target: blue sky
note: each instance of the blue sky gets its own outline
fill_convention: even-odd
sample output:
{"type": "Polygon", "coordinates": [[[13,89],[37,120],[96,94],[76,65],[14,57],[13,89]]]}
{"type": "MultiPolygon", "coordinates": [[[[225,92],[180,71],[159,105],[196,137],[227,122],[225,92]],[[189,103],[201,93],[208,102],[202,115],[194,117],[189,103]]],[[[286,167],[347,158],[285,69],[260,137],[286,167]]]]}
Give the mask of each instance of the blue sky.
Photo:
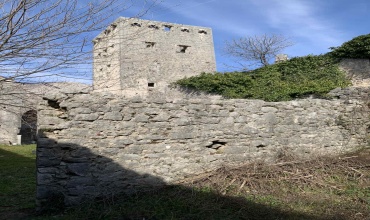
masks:
{"type": "MultiPolygon", "coordinates": [[[[147,9],[153,1],[162,2],[141,17],[144,19],[189,25],[212,27],[214,40],[217,66],[217,70],[221,72],[238,70],[230,67],[236,66],[235,59],[224,54],[225,41],[247,36],[266,34],[276,34],[286,36],[295,44],[284,51],[289,57],[302,56],[312,54],[316,55],[328,52],[330,47],[337,46],[357,36],[370,33],[370,0],[120,0],[117,4],[121,4],[129,8],[112,4],[113,12],[121,9],[124,11],[112,15],[104,26],[115,20],[120,16],[127,17],[135,17],[147,9]]],[[[77,81],[92,84],[92,59],[68,69],[36,74],[34,76],[46,81],[77,81]],[[59,71],[64,73],[61,76],[54,73],[59,71]]],[[[86,51],[92,50],[92,40],[101,30],[88,35],[91,40],[86,45],[86,51]]],[[[91,0],[80,0],[82,5],[86,4],[91,0]]]]}
{"type": "MultiPolygon", "coordinates": [[[[249,35],[272,34],[281,34],[291,39],[295,44],[283,51],[291,57],[325,53],[329,51],[328,47],[338,46],[354,37],[361,35],[370,33],[370,0],[226,0],[166,0],[158,6],[144,15],[143,19],[163,21],[182,24],[211,27],[213,31],[217,66],[218,71],[226,71],[231,69],[227,65],[233,65],[233,59],[224,55],[223,50],[225,45],[225,41],[238,38],[249,35]]],[[[134,16],[135,7],[130,10],[120,15],[128,17],[134,16]]]]}

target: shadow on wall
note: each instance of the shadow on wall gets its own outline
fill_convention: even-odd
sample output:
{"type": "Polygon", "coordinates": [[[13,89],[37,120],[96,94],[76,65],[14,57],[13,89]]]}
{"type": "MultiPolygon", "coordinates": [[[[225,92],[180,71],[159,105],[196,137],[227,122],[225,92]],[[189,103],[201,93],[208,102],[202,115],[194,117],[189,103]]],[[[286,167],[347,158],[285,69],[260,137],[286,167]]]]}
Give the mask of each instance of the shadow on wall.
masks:
{"type": "MultiPolygon", "coordinates": [[[[114,201],[118,206],[121,200],[123,204],[115,213],[119,213],[113,218],[128,219],[246,219],[319,219],[321,218],[294,212],[287,212],[271,207],[255,203],[245,198],[227,197],[208,189],[196,190],[183,186],[169,185],[160,178],[148,174],[135,172],[106,157],[107,152],[96,152],[92,149],[72,143],[57,143],[54,139],[39,138],[37,150],[37,204],[39,211],[43,211],[54,208],[59,205],[70,207],[79,207],[86,202],[91,211],[81,213],[82,219],[99,219],[103,212],[94,206],[92,201],[105,201],[102,206],[106,206],[108,201],[114,201]],[[140,202],[135,198],[145,198],[140,202]]],[[[131,163],[140,163],[140,158],[132,158],[131,163]]],[[[120,149],[105,148],[106,151],[113,151],[120,149]]]]}

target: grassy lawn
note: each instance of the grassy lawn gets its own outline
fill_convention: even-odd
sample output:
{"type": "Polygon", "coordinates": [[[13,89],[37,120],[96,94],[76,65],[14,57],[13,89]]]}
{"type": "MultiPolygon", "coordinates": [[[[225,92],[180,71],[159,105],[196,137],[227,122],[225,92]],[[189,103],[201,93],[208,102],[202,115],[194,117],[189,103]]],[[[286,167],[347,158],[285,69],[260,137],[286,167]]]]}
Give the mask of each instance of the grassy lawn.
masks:
{"type": "Polygon", "coordinates": [[[0,219],[9,219],[23,216],[25,212],[28,213],[34,210],[35,204],[36,180],[36,168],[35,159],[36,157],[35,153],[36,145],[12,146],[6,146],[0,145],[0,219]]]}
{"type": "Polygon", "coordinates": [[[40,216],[34,216],[35,174],[35,156],[32,152],[36,147],[32,146],[0,146],[0,219],[141,219],[268,219],[370,219],[370,149],[340,158],[320,158],[310,161],[296,161],[284,162],[272,165],[254,164],[231,169],[223,168],[197,178],[189,179],[177,185],[169,186],[150,192],[95,201],[76,208],[57,213],[51,213],[40,216]]]}

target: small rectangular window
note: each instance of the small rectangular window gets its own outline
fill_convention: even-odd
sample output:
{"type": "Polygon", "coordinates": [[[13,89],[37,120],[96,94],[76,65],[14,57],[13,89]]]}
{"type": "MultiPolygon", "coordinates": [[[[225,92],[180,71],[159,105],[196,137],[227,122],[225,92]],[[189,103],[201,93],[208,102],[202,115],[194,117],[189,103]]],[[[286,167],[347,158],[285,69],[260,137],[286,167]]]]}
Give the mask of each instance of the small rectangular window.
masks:
{"type": "Polygon", "coordinates": [[[162,29],[166,32],[172,31],[171,30],[172,26],[170,25],[165,25],[163,26],[164,28],[162,29]]]}
{"type": "Polygon", "coordinates": [[[183,32],[188,32],[189,34],[189,29],[184,27],[182,27],[181,30],[183,32]]]}
{"type": "Polygon", "coordinates": [[[158,29],[160,28],[156,25],[152,24],[148,26],[149,28],[154,29],[158,29]]]}
{"type": "Polygon", "coordinates": [[[177,52],[180,53],[186,53],[186,50],[191,46],[182,45],[178,45],[178,49],[177,52]]]}
{"type": "Polygon", "coordinates": [[[153,42],[145,42],[146,46],[146,48],[150,48],[155,47],[153,46],[157,43],[153,42]]]}
{"type": "Polygon", "coordinates": [[[201,29],[198,31],[198,33],[206,35],[207,33],[205,30],[201,29]]]}
{"type": "Polygon", "coordinates": [[[155,84],[156,83],[148,83],[148,87],[150,88],[154,88],[155,84]]]}
{"type": "Polygon", "coordinates": [[[117,28],[117,24],[113,23],[112,25],[111,23],[112,30],[115,30],[117,28]]]}
{"type": "Polygon", "coordinates": [[[132,23],[131,26],[136,27],[141,27],[141,24],[134,22],[136,23],[132,23]]]}

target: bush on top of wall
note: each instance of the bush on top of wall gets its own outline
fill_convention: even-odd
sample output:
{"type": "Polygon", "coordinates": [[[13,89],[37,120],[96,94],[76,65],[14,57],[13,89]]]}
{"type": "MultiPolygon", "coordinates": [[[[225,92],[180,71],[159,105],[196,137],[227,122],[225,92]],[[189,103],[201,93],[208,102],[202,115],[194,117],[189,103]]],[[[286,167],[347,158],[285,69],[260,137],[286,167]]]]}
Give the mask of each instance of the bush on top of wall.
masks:
{"type": "Polygon", "coordinates": [[[174,83],[182,87],[203,91],[209,93],[222,95],[227,98],[237,98],[260,99],[267,101],[285,101],[303,97],[310,95],[317,95],[322,96],[334,88],[347,86],[351,83],[346,79],[345,73],[341,71],[338,66],[338,59],[331,56],[323,55],[316,56],[310,55],[309,56],[293,58],[285,62],[280,63],[260,68],[252,71],[246,72],[214,73],[202,73],[201,75],[182,79],[174,83]]]}
{"type": "Polygon", "coordinates": [[[361,35],[352,39],[352,40],[346,42],[341,45],[342,46],[336,47],[331,47],[330,49],[332,50],[329,54],[337,58],[349,58],[366,59],[370,59],[370,34],[366,34],[368,35],[361,35]]]}

